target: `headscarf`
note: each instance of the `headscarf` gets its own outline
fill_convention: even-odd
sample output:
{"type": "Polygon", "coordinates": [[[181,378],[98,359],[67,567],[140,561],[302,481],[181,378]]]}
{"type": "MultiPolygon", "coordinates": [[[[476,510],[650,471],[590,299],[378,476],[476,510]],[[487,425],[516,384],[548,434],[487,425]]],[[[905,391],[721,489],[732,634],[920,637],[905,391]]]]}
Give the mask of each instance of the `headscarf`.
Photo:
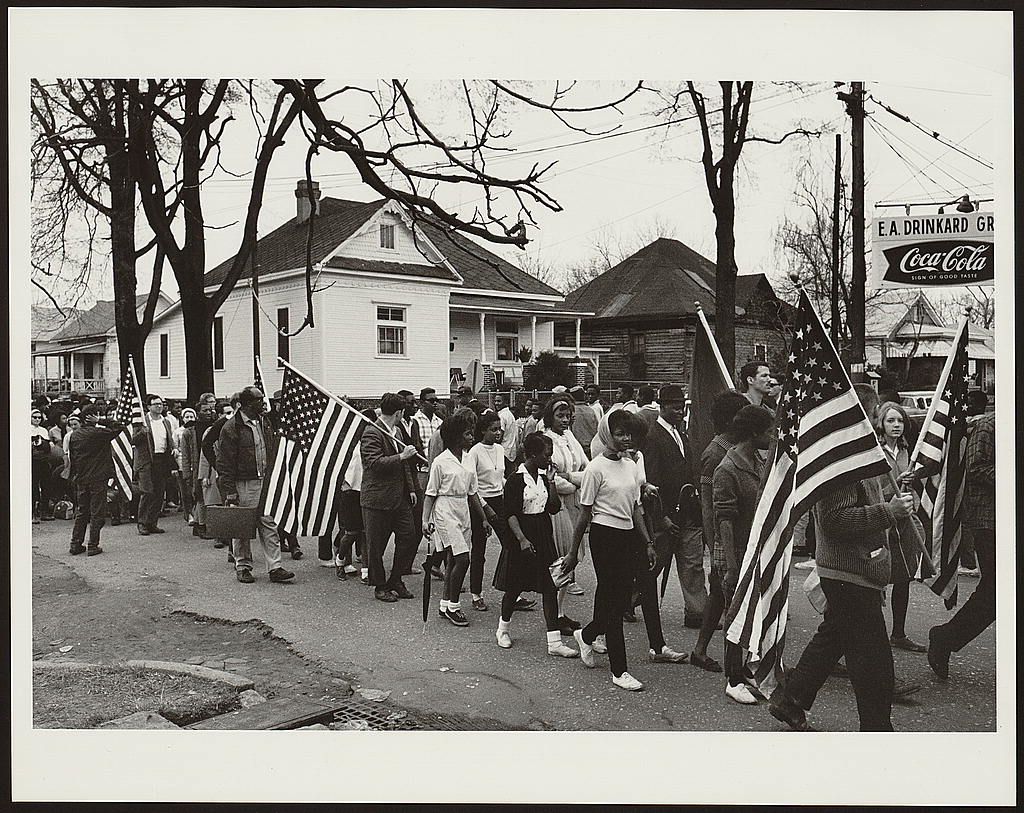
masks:
{"type": "Polygon", "coordinates": [[[197,414],[195,410],[189,407],[183,409],[181,415],[181,422],[184,426],[195,422],[197,418],[197,414]]]}

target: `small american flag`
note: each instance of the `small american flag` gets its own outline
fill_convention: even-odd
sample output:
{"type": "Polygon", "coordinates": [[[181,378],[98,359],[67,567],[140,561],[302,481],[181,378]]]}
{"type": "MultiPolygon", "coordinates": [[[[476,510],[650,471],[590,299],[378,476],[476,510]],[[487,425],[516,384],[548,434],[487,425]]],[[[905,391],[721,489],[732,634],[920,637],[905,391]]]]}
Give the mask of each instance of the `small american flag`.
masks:
{"type": "Polygon", "coordinates": [[[792,531],[796,522],[825,494],[842,485],[890,472],[888,463],[850,381],[806,294],[801,291],[799,311],[777,418],[776,436],[769,461],[770,467],[759,498],[729,616],[732,620],[726,638],[744,649],[760,691],[770,696],[781,675],[789,592],[789,576],[792,551],[792,531]]]}
{"type": "Polygon", "coordinates": [[[961,510],[964,491],[967,418],[967,395],[970,378],[968,371],[968,328],[964,319],[954,344],[955,350],[940,379],[928,414],[922,427],[914,457],[916,464],[913,488],[919,500],[918,515],[924,528],[926,545],[939,572],[928,582],[933,592],[943,597],[948,609],[957,603],[957,579],[962,533],[961,510]]]}
{"type": "Polygon", "coordinates": [[[329,396],[291,367],[285,367],[278,431],[279,435],[277,456],[264,493],[263,513],[272,516],[284,531],[303,536],[317,536],[329,533],[334,519],[335,491],[339,488],[352,455],[357,450],[356,430],[362,418],[358,412],[329,396]]]}
{"type": "Polygon", "coordinates": [[[117,422],[124,424],[127,428],[111,440],[111,452],[114,471],[114,482],[127,501],[132,499],[132,485],[133,451],[131,429],[132,423],[141,423],[143,419],[142,408],[137,395],[137,387],[133,377],[133,369],[130,364],[119,395],[115,418],[117,422]]]}

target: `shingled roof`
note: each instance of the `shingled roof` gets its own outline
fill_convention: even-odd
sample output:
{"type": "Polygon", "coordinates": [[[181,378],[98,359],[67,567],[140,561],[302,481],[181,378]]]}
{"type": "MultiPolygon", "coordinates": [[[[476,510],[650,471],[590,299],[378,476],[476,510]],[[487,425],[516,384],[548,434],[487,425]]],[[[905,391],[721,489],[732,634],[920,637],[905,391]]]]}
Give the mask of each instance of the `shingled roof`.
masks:
{"type": "MultiPolygon", "coordinates": [[[[667,238],[659,238],[580,288],[566,295],[565,304],[575,310],[594,312],[597,318],[639,319],[643,318],[690,315],[697,313],[694,302],[699,301],[703,309],[710,315],[715,313],[715,264],[679,241],[667,238]]],[[[745,307],[765,276],[761,274],[737,276],[736,307],[745,307]]]]}
{"type": "MultiPolygon", "coordinates": [[[[50,338],[50,341],[61,342],[83,338],[104,335],[115,326],[114,300],[98,300],[93,307],[87,310],[77,312],[69,318],[61,330],[50,338]]],[[[140,307],[145,304],[149,294],[141,294],[136,297],[136,308],[140,307]]]]}
{"type": "MultiPolygon", "coordinates": [[[[462,234],[450,232],[435,221],[417,214],[416,227],[420,229],[463,278],[465,288],[492,290],[550,296],[561,296],[558,291],[536,279],[462,234]]],[[[330,253],[350,237],[386,203],[383,199],[367,203],[327,197],[320,200],[320,211],[315,223],[312,256],[313,264],[321,263],[329,258],[330,253]]],[[[305,267],[307,226],[291,219],[258,240],[258,257],[261,274],[270,274],[305,267]]],[[[412,270],[397,268],[395,263],[374,263],[375,267],[366,269],[385,273],[406,274],[415,272],[417,276],[431,276],[437,278],[452,278],[448,271],[435,269],[433,273],[421,265],[409,266],[412,270]]],[[[232,262],[230,257],[205,275],[205,286],[218,285],[226,278],[232,262]]],[[[361,261],[346,259],[327,264],[349,268],[361,261]]],[[[240,278],[249,278],[250,270],[247,265],[240,278]]]]}

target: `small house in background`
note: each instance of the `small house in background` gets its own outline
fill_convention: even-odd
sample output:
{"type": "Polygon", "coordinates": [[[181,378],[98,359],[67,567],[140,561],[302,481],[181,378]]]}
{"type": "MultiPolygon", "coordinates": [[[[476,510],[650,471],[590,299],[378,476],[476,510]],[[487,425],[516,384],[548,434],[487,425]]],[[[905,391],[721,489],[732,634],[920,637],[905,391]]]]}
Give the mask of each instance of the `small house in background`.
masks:
{"type": "MultiPolygon", "coordinates": [[[[697,317],[695,302],[699,302],[713,328],[715,311],[715,264],[678,240],[661,237],[565,297],[567,306],[578,311],[591,311],[595,315],[583,319],[580,326],[582,346],[601,350],[600,365],[602,387],[619,383],[688,382],[697,317]]],[[[785,368],[785,332],[794,308],[780,300],[764,274],[737,277],[735,341],[737,367],[750,360],[764,361],[773,371],[785,368]]],[[[563,346],[573,341],[574,324],[563,323],[556,326],[556,341],[563,346]]]]}
{"type": "MultiPolygon", "coordinates": [[[[889,328],[877,324],[866,334],[866,353],[868,363],[883,367],[898,377],[904,390],[930,390],[936,386],[947,358],[952,351],[958,325],[947,325],[924,292],[920,292],[909,307],[902,308],[902,314],[894,317],[889,328]]],[[[981,389],[992,396],[995,388],[995,345],[993,332],[977,324],[968,324],[968,346],[969,368],[972,378],[971,387],[981,389]]]]}
{"type": "MultiPolygon", "coordinates": [[[[63,395],[75,392],[106,398],[116,397],[120,389],[119,346],[115,330],[114,300],[99,300],[89,309],[67,311],[64,318],[55,310],[33,308],[33,375],[32,394],[63,395]],[[47,331],[46,326],[60,325],[47,331]]],[[[171,304],[170,298],[161,291],[156,309],[157,315],[171,304]]],[[[137,296],[137,311],[140,319],[149,294],[137,296]]]]}
{"type": "MultiPolygon", "coordinates": [[[[472,240],[420,215],[414,220],[400,204],[384,200],[365,202],[320,197],[318,184],[313,184],[315,207],[312,248],[314,327],[295,333],[306,315],[306,245],[312,208],[304,179],[296,188],[296,215],[258,239],[259,285],[258,305],[261,358],[266,387],[272,392],[281,386],[284,359],[336,394],[364,400],[403,388],[417,392],[428,385],[445,394],[455,381],[465,381],[473,368],[487,370],[485,378],[501,390],[522,381],[525,347],[535,354],[554,348],[555,319],[580,319],[591,314],[566,307],[562,294],[472,240]]],[[[248,268],[216,315],[212,328],[215,392],[223,397],[253,382],[252,268],[248,268]]],[[[184,398],[187,392],[184,334],[180,307],[176,304],[155,320],[145,353],[148,389],[170,398],[184,398]]],[[[231,258],[206,273],[206,293],[216,290],[230,270],[231,258]]]]}

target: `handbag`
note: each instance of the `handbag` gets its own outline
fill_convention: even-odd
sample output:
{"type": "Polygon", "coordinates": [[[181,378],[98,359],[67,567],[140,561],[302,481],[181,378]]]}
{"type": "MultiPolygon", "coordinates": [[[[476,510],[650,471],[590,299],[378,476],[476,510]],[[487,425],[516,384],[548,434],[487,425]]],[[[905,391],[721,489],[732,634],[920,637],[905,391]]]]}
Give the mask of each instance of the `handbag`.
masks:
{"type": "Polygon", "coordinates": [[[564,561],[564,557],[559,557],[549,565],[549,569],[553,583],[558,590],[566,586],[571,582],[572,578],[571,572],[562,572],[562,566],[564,561]]]}

